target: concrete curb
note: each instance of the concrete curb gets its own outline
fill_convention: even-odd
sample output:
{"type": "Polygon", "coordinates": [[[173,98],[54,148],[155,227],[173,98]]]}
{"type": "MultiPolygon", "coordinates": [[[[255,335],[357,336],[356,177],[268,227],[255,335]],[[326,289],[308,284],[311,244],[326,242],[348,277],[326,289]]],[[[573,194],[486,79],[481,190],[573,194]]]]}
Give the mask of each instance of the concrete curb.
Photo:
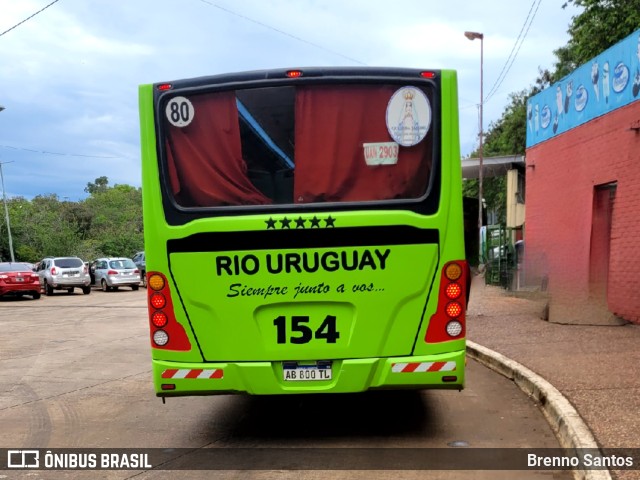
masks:
{"type": "MultiPolygon", "coordinates": [[[[544,414],[557,436],[562,447],[570,449],[593,449],[600,450],[591,431],[571,404],[556,388],[547,381],[521,364],[510,359],[499,353],[467,340],[467,352],[470,357],[515,382],[521,390],[539,403],[544,414]]],[[[612,480],[609,470],[578,470],[573,470],[574,478],[581,480],[612,480]]]]}

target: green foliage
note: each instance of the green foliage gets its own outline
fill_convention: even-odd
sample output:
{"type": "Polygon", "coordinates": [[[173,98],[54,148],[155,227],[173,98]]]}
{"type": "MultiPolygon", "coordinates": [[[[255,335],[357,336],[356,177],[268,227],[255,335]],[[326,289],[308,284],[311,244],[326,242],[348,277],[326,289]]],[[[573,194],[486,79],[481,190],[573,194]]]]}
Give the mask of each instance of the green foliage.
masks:
{"type": "MultiPolygon", "coordinates": [[[[77,202],[62,201],[55,195],[40,195],[29,201],[21,197],[11,198],[8,202],[11,229],[15,258],[19,261],[37,262],[46,256],[76,255],[84,260],[88,261],[100,256],[122,256],[131,257],[136,252],[143,249],[142,204],[141,189],[126,185],[109,186],[107,177],[99,177],[93,183],[89,182],[86,190],[91,194],[87,199],[77,202]]],[[[0,258],[9,260],[8,234],[4,220],[0,225],[0,258]]]]}
{"type": "Polygon", "coordinates": [[[496,122],[492,122],[488,129],[484,146],[484,155],[489,156],[512,155],[524,155],[526,148],[526,128],[527,100],[532,92],[524,90],[509,95],[510,102],[505,109],[500,119],[496,122]]]}
{"type": "Polygon", "coordinates": [[[559,60],[556,66],[556,80],[560,78],[591,59],[637,30],[640,25],[640,0],[568,0],[563,7],[572,4],[583,9],[581,13],[573,18],[568,30],[570,38],[566,46],[562,47],[554,52],[559,60]]]}
{"type": "Polygon", "coordinates": [[[94,182],[88,182],[84,190],[85,192],[93,195],[100,192],[105,192],[108,188],[108,179],[105,175],[100,177],[96,178],[94,182]]]}

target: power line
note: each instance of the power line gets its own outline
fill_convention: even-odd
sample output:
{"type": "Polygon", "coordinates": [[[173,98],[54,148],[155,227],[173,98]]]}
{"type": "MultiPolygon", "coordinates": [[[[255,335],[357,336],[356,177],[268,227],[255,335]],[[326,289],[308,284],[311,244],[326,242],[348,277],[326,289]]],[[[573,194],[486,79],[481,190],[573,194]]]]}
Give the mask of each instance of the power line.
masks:
{"type": "Polygon", "coordinates": [[[0,36],[2,36],[34,17],[51,6],[59,1],[60,0],[55,0],[50,3],[38,11],[8,29],[1,33],[0,32],[0,36]]]}
{"type": "Polygon", "coordinates": [[[300,42],[305,43],[314,47],[325,51],[361,65],[366,65],[366,64],[358,60],[345,55],[299,37],[274,27],[226,8],[206,0],[199,0],[202,2],[227,13],[256,24],[263,27],[274,31],[282,35],[287,36],[300,42]]]}
{"type": "Polygon", "coordinates": [[[76,157],[91,158],[110,159],[119,158],[123,158],[118,156],[110,156],[88,155],[82,154],[66,153],[46,151],[19,147],[15,147],[6,145],[0,145],[1,148],[5,148],[9,149],[18,150],[36,153],[51,155],[66,156],[76,157]]]}
{"type": "Polygon", "coordinates": [[[496,81],[483,101],[486,102],[494,95],[502,84],[513,64],[526,37],[536,15],[539,7],[542,0],[533,0],[532,4],[523,25],[511,51],[496,81]]]}

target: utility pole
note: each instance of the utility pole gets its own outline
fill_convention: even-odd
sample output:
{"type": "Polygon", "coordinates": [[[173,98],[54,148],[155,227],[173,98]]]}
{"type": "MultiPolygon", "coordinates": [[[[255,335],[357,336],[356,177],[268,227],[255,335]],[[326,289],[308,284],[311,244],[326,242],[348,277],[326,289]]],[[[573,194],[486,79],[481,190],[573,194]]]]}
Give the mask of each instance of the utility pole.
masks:
{"type": "Polygon", "coordinates": [[[480,95],[479,114],[480,118],[479,135],[479,168],[478,187],[479,191],[478,196],[478,203],[479,207],[478,218],[478,232],[480,239],[480,246],[482,246],[482,232],[481,232],[483,220],[483,106],[484,102],[483,93],[483,43],[484,37],[483,33],[465,31],[465,37],[472,41],[476,39],[480,39],[480,95]]]}
{"type": "MultiPolygon", "coordinates": [[[[2,188],[3,194],[3,198],[6,222],[8,233],[9,246],[11,258],[11,262],[15,262],[15,258],[13,248],[11,231],[10,226],[10,222],[7,203],[6,195],[6,191],[4,185],[4,179],[3,175],[2,166],[5,163],[13,163],[11,162],[0,162],[0,180],[2,188]]],[[[0,112],[6,109],[4,106],[0,105],[0,112]]]]}
{"type": "Polygon", "coordinates": [[[13,163],[11,162],[0,162],[0,179],[2,187],[3,194],[3,198],[5,214],[5,218],[8,232],[9,248],[10,250],[11,262],[15,262],[15,258],[13,249],[12,236],[10,226],[10,221],[7,203],[6,192],[4,185],[4,180],[2,166],[6,163],[13,163]]]}

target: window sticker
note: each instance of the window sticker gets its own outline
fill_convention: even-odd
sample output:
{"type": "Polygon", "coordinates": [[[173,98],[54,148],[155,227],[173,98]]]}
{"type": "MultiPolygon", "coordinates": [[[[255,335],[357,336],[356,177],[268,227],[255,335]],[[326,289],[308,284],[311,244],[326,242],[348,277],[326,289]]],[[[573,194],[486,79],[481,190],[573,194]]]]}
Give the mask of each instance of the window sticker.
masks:
{"type": "Polygon", "coordinates": [[[415,87],[407,86],[401,88],[394,93],[388,103],[386,114],[386,122],[387,128],[393,140],[402,146],[407,147],[415,145],[424,139],[430,127],[431,119],[431,109],[426,95],[419,89],[415,87]]]}
{"type": "Polygon", "coordinates": [[[165,112],[168,120],[173,126],[182,128],[188,126],[194,118],[195,112],[193,105],[186,97],[178,96],[171,99],[167,104],[165,112]]]}
{"type": "Polygon", "coordinates": [[[365,161],[368,166],[382,165],[395,165],[398,161],[399,145],[395,142],[383,142],[381,143],[364,143],[363,146],[365,161]]]}

